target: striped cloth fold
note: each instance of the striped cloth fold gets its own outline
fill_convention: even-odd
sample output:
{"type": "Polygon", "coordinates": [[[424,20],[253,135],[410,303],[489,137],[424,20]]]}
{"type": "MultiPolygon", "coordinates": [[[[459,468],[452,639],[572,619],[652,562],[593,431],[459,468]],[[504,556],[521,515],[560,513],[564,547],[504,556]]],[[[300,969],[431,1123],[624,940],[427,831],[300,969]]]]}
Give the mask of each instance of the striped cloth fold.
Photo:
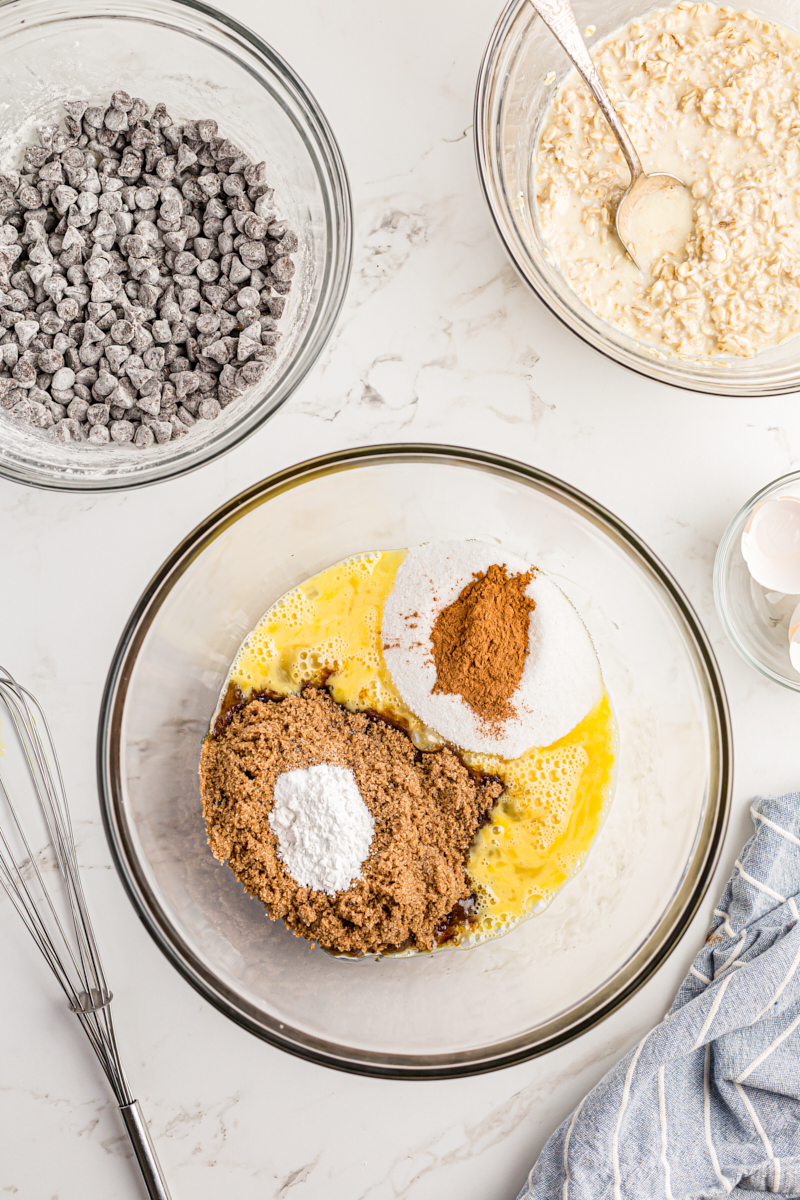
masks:
{"type": "Polygon", "coordinates": [[[694,1200],[763,1193],[790,1199],[800,1195],[800,792],[784,796],[757,798],[751,809],[756,831],[745,846],[715,913],[713,926],[667,1016],[607,1075],[551,1137],[532,1170],[517,1200],[694,1200]]]}

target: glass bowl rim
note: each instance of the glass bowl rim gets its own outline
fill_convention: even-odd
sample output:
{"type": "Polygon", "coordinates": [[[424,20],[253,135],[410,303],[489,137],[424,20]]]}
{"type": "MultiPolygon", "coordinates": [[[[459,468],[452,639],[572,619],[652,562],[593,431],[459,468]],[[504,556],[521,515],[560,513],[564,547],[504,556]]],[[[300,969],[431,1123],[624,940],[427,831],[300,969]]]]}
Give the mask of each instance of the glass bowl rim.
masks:
{"type": "MultiPolygon", "coordinates": [[[[310,131],[324,174],[315,167],[315,175],[324,179],[328,259],[324,269],[324,284],[302,341],[270,392],[220,437],[213,437],[196,454],[188,447],[186,456],[162,468],[157,464],[140,474],[102,477],[88,472],[75,478],[39,474],[29,478],[29,471],[41,471],[36,464],[9,462],[0,457],[0,478],[45,491],[88,493],[131,491],[182,477],[223,456],[259,430],[291,398],[317,362],[335,328],[347,293],[353,263],[353,202],[349,175],[336,137],[315,95],[283,56],[255,32],[235,18],[200,0],[154,0],[156,5],[165,9],[187,10],[223,27],[223,32],[242,43],[291,94],[301,113],[302,123],[298,128],[302,141],[308,142],[310,131]]],[[[125,0],[112,0],[106,7],[81,14],[71,11],[67,4],[60,12],[51,12],[29,28],[59,20],[134,18],[136,14],[125,9],[125,0]]],[[[24,7],[27,0],[0,0],[0,12],[24,7]]],[[[146,14],[141,18],[145,24],[152,23],[146,14]]]]}
{"type": "Polygon", "coordinates": [[[727,599],[727,588],[724,581],[725,566],[737,543],[737,534],[741,537],[740,523],[756,504],[783,486],[800,482],[800,469],[780,476],[764,486],[742,505],[728,525],[720,541],[714,561],[713,586],[715,605],[720,621],[729,640],[744,660],[766,678],[792,691],[800,692],[800,679],[791,680],[774,670],[751,652],[740,638],[735,625],[729,614],[727,599]]]}
{"type": "MultiPolygon", "coordinates": [[[[664,565],[626,524],[577,488],[544,471],[507,457],[466,447],[420,443],[365,445],[309,459],[281,470],[234,496],[201,521],[173,550],[145,588],[125,626],[111,661],[101,703],[97,739],[97,782],[103,824],[116,870],[139,918],[172,965],[212,1005],[243,1028],[276,1047],[320,1065],[372,1077],[414,1079],[458,1078],[491,1071],[529,1060],[569,1042],[610,1016],[647,982],[678,945],[708,889],[721,852],[730,812],[733,768],[732,728],[723,681],[707,636],[687,597],[664,565]],[[248,1015],[231,990],[198,962],[154,900],[125,837],[119,762],[120,729],[130,677],[140,648],[171,587],[207,546],[241,517],[277,495],[309,481],[362,465],[447,462],[470,466],[541,486],[596,520],[660,584],[680,614],[703,676],[702,680],[719,756],[706,804],[710,817],[704,858],[685,896],[686,872],[698,856],[699,830],[690,860],[661,920],[642,945],[646,947],[677,907],[677,914],[662,944],[634,970],[624,986],[575,1022],[533,1044],[525,1044],[525,1034],[497,1048],[424,1056],[359,1051],[348,1059],[348,1048],[305,1035],[302,1043],[248,1015]]],[[[605,988],[643,954],[640,947],[605,988]]]]}
{"type": "MultiPolygon", "coordinates": [[[[498,85],[496,78],[498,61],[505,46],[509,30],[520,13],[528,7],[525,0],[508,0],[492,28],[481,62],[476,83],[473,108],[474,146],[476,164],[480,185],[495,229],[511,264],[519,277],[550,313],[558,319],[571,333],[604,357],[643,378],[708,396],[726,396],[739,399],[762,399],[766,397],[793,394],[800,391],[800,382],[761,386],[745,384],[734,389],[725,386],[726,380],[731,381],[733,372],[721,372],[718,385],[711,377],[693,378],[690,372],[684,375],[679,358],[653,359],[652,366],[645,357],[623,347],[615,347],[605,334],[595,330],[546,283],[537,266],[526,253],[497,181],[502,177],[497,149],[498,131],[496,123],[489,125],[494,105],[490,102],[498,85]]],[[[529,21],[534,22],[543,20],[531,7],[529,21]]],[[[791,339],[797,338],[800,357],[800,332],[791,339]]],[[[575,293],[575,306],[583,304],[575,293]]]]}

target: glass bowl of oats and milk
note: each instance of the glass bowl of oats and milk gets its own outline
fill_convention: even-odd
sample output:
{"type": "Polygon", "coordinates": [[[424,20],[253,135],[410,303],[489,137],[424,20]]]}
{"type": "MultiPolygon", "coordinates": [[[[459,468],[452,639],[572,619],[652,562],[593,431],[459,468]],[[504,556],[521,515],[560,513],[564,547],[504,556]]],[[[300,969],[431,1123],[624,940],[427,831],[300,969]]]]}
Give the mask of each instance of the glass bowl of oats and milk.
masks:
{"type": "Polygon", "coordinates": [[[694,220],[687,240],[640,270],[626,256],[614,232],[614,213],[631,176],[608,126],[553,35],[526,0],[510,0],[494,28],[482,64],[476,92],[477,158],[485,194],[502,240],[520,275],[570,329],[613,360],[659,381],[694,390],[736,396],[778,395],[800,388],[800,159],[796,147],[799,120],[800,37],[795,7],[781,0],[759,4],[757,10],[708,4],[572,3],[577,22],[646,170],[672,172],[690,187],[694,220]]]}

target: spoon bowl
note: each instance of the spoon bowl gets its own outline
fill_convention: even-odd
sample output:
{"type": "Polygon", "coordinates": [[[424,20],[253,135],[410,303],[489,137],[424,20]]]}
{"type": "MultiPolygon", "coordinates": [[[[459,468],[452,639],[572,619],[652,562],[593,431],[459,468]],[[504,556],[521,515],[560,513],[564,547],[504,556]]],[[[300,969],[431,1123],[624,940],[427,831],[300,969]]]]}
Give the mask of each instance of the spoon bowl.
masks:
{"type": "Polygon", "coordinates": [[[683,181],[667,173],[646,174],[642,171],[632,181],[618,203],[615,218],[616,232],[628,255],[640,270],[647,271],[662,254],[670,251],[677,252],[685,245],[693,224],[693,209],[691,193],[683,181]]]}

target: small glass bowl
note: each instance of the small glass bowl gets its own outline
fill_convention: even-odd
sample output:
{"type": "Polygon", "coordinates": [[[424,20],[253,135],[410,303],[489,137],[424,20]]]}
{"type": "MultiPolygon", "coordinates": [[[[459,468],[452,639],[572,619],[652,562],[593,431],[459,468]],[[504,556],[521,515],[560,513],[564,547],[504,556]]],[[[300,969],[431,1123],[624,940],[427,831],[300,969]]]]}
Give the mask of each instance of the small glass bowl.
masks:
{"type": "Polygon", "coordinates": [[[730,804],[731,734],[722,682],[702,628],[676,583],[631,530],[576,489],[529,466],[482,452],[449,447],[411,445],[359,448],[292,466],[237,496],[202,523],[175,549],[138,602],[114,656],[102,705],[98,742],[98,776],[104,820],[120,875],[144,923],[172,962],[203,995],[241,1025],[274,1044],[316,1062],[366,1074],[412,1078],[440,1078],[496,1069],[562,1045],[616,1009],[650,976],[677,944],[705,892],[719,854],[730,804]],[[494,539],[547,570],[577,608],[594,640],[619,729],[616,789],[605,823],[586,862],[544,912],[496,940],[458,952],[343,962],[289,933],[210,855],[202,817],[197,771],[200,749],[229,667],[243,639],[275,599],[322,568],[355,553],[463,536],[494,539]]]}
{"type": "Polygon", "coordinates": [[[29,485],[78,491],[126,489],[181,475],[225,453],[260,427],[290,396],[317,359],[333,328],[345,296],[352,256],[352,215],[348,180],[337,143],[316,101],[288,64],[260,38],[228,16],[191,0],[107,0],[101,7],[89,0],[7,0],[0,4],[0,86],[4,98],[0,120],[0,163],[15,166],[20,147],[35,140],[38,125],[63,121],[63,99],[101,101],[121,87],[152,105],[162,100],[176,120],[206,117],[218,120],[220,131],[257,160],[266,159],[280,214],[298,234],[297,272],[279,328],[283,332],[276,361],[256,387],[226,408],[216,420],[200,422],[182,439],[140,450],[130,445],[89,446],[78,443],[60,444],[0,413],[0,475],[29,485]]]}
{"type": "MultiPolygon", "coordinates": [[[[550,256],[536,216],[533,155],[541,124],[558,88],[572,68],[563,49],[527,0],[509,0],[492,32],[479,73],[475,101],[476,154],[479,174],[489,208],[507,253],[522,278],[550,310],[583,340],[615,361],[646,376],[679,387],[712,394],[753,397],[782,394],[800,389],[800,336],[751,358],[721,357],[700,363],[662,355],[604,320],[576,295],[550,256]]],[[[571,0],[579,28],[595,27],[586,41],[590,48],[616,29],[656,9],[667,7],[669,0],[612,0],[599,6],[595,0],[571,0]]],[[[759,14],[791,29],[800,30],[796,5],[790,0],[765,0],[757,5],[759,14]]]]}
{"type": "Polygon", "coordinates": [[[747,501],[730,523],[719,545],[714,566],[714,594],[718,614],[729,639],[745,660],[768,678],[792,690],[800,692],[800,675],[790,662],[788,633],[792,614],[800,601],[800,596],[790,596],[767,589],[753,579],[743,557],[741,547],[742,535],[755,507],[766,500],[785,495],[800,497],[800,471],[781,477],[767,485],[747,501]]]}

